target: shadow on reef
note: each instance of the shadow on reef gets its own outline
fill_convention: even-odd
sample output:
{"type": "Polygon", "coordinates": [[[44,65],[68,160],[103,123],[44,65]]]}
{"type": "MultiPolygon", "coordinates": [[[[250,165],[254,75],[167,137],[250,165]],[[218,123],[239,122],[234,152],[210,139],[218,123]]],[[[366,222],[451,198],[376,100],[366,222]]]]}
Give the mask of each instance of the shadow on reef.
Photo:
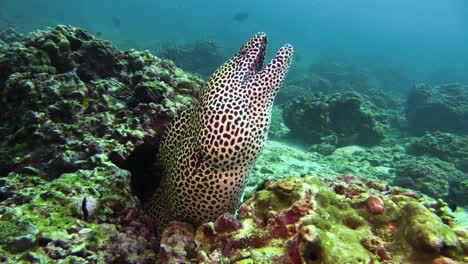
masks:
{"type": "Polygon", "coordinates": [[[113,160],[112,153],[109,159],[122,168],[129,171],[132,175],[131,180],[133,193],[140,199],[143,204],[149,199],[150,199],[155,189],[159,187],[163,171],[161,167],[158,165],[157,160],[158,147],[150,144],[142,144],[133,151],[126,160],[122,161],[113,160]]]}

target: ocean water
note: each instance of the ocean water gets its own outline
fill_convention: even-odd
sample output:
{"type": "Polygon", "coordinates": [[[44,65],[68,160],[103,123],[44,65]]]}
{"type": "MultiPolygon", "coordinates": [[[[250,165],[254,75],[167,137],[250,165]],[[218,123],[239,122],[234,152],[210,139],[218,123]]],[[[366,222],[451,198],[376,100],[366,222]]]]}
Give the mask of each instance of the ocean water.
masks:
{"type": "Polygon", "coordinates": [[[22,33],[60,24],[68,24],[84,28],[93,34],[100,33],[102,38],[110,40],[119,47],[125,49],[151,50],[159,43],[186,43],[201,39],[212,39],[221,45],[226,54],[231,55],[247,39],[256,32],[265,31],[270,37],[270,48],[275,49],[285,42],[294,44],[297,55],[293,67],[297,69],[307,69],[309,64],[324,58],[328,58],[364,65],[381,65],[404,72],[410,80],[418,81],[437,80],[437,75],[446,82],[467,81],[468,54],[468,3],[463,0],[438,1],[400,0],[389,1],[361,0],[293,0],[289,1],[269,0],[210,1],[206,0],[189,1],[185,0],[161,1],[142,0],[132,1],[125,0],[77,1],[43,0],[2,0],[0,7],[0,25],[10,25],[22,33]],[[240,22],[232,18],[239,13],[245,13],[249,16],[240,22]]]}

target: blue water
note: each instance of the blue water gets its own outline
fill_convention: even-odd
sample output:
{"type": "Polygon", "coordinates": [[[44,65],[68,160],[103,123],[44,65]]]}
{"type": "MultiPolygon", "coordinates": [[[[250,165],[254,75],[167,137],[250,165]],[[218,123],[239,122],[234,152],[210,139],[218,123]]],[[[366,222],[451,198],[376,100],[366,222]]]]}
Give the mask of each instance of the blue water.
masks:
{"type": "Polygon", "coordinates": [[[272,0],[249,0],[227,1],[187,0],[156,1],[152,0],[84,0],[74,1],[52,0],[0,0],[0,22],[11,24],[21,32],[25,32],[59,24],[68,24],[85,28],[93,34],[101,31],[103,39],[108,39],[121,48],[149,49],[162,42],[184,43],[199,39],[211,38],[219,42],[228,55],[236,51],[243,42],[256,32],[263,31],[270,35],[270,53],[284,43],[292,43],[301,59],[294,62],[295,69],[307,69],[310,64],[324,57],[366,65],[383,65],[403,71],[416,81],[423,81],[435,72],[444,72],[448,81],[468,82],[468,1],[464,0],[293,0],[286,1],[272,0]],[[238,12],[247,12],[249,16],[245,21],[236,21],[231,18],[238,12]],[[116,27],[115,18],[120,23],[116,27]]]}

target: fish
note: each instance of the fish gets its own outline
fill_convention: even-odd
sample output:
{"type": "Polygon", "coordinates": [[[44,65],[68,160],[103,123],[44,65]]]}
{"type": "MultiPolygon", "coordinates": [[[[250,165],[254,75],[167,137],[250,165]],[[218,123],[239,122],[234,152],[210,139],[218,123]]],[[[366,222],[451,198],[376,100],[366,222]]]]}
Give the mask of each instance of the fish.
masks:
{"type": "Polygon", "coordinates": [[[242,22],[248,19],[249,17],[249,13],[247,12],[239,12],[235,14],[232,18],[232,20],[239,22],[242,22]]]}
{"type": "Polygon", "coordinates": [[[169,125],[162,140],[159,156],[164,172],[161,183],[145,206],[145,211],[154,219],[157,237],[161,235],[164,227],[172,220],[185,221],[198,225],[213,220],[225,212],[234,213],[239,204],[249,174],[264,145],[270,124],[273,101],[287,74],[291,61],[293,50],[292,46],[287,44],[280,48],[276,55],[267,66],[263,67],[267,44],[267,35],[261,32],[255,35],[241,48],[237,54],[217,69],[201,92],[199,100],[196,105],[180,113],[169,125]]]}
{"type": "Polygon", "coordinates": [[[120,18],[116,17],[117,16],[113,16],[112,19],[112,23],[115,28],[120,28],[121,24],[121,22],[120,18]]]}

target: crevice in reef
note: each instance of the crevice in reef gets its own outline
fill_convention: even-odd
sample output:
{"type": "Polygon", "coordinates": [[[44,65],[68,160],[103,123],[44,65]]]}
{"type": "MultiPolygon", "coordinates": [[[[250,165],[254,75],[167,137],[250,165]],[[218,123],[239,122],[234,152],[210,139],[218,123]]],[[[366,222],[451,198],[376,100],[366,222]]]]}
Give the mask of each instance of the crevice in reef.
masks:
{"type": "Polygon", "coordinates": [[[111,154],[111,160],[120,167],[131,172],[132,192],[144,203],[151,197],[154,191],[160,184],[162,173],[162,169],[157,162],[156,158],[158,153],[159,147],[152,144],[143,144],[135,148],[135,149],[126,160],[120,161],[113,159],[111,154]]]}

